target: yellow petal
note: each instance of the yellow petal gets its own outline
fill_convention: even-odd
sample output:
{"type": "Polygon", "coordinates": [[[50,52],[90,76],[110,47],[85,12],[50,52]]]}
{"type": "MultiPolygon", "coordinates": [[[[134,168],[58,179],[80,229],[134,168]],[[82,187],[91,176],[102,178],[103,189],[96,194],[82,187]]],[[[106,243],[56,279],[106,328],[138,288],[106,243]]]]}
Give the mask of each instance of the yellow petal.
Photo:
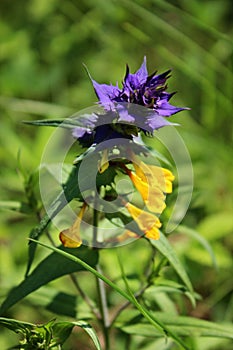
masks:
{"type": "Polygon", "coordinates": [[[152,239],[157,240],[160,238],[160,234],[158,228],[154,226],[151,230],[147,231],[145,235],[148,239],[152,239]]]}
{"type": "Polygon", "coordinates": [[[155,230],[161,227],[161,223],[159,219],[157,217],[150,213],[144,211],[140,209],[128,202],[128,203],[125,204],[125,206],[132,217],[136,222],[141,230],[142,231],[147,235],[147,234],[152,235],[152,232],[155,236],[155,230]]]}
{"type": "Polygon", "coordinates": [[[134,168],[137,176],[141,178],[142,180],[143,181],[148,183],[150,187],[160,187],[161,190],[165,193],[171,193],[172,191],[172,181],[174,180],[174,176],[170,170],[160,167],[152,165],[145,164],[144,162],[140,161],[137,163],[133,163],[134,168]]]}
{"type": "Polygon", "coordinates": [[[59,236],[60,240],[62,243],[64,247],[73,248],[78,248],[82,243],[81,239],[79,235],[79,233],[71,232],[71,230],[69,229],[65,229],[67,230],[62,231],[59,236]]]}
{"type": "Polygon", "coordinates": [[[82,220],[86,207],[86,203],[84,203],[78,215],[76,220],[73,225],[69,228],[62,231],[59,236],[61,243],[62,241],[63,246],[70,248],[75,248],[79,247],[82,243],[82,241],[80,235],[80,227],[82,220]]]}
{"type": "Polygon", "coordinates": [[[157,178],[156,179],[156,181],[164,193],[171,193],[172,191],[172,182],[175,178],[171,171],[167,169],[151,165],[150,168],[151,171],[153,175],[153,179],[157,178]]]}
{"type": "Polygon", "coordinates": [[[148,209],[153,212],[159,214],[161,214],[163,210],[164,210],[166,206],[165,201],[165,196],[161,189],[159,187],[155,186],[149,186],[147,182],[142,181],[140,177],[129,171],[129,175],[137,190],[138,190],[142,197],[148,209]]]}

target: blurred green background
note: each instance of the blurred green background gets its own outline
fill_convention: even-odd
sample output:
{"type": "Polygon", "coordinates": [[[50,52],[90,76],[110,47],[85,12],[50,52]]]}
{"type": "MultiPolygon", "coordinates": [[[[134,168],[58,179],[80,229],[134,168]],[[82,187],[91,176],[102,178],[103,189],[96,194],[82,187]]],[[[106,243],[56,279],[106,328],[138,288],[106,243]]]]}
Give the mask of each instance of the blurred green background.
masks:
{"type": "MultiPolygon", "coordinates": [[[[168,1],[158,0],[84,0],[19,0],[15,1],[1,0],[0,5],[0,109],[1,113],[0,136],[1,147],[0,154],[0,198],[3,209],[0,214],[0,241],[1,245],[0,268],[1,298],[23,278],[27,256],[27,237],[30,230],[37,221],[36,214],[22,214],[17,212],[17,201],[33,201],[33,193],[25,195],[25,190],[30,182],[37,192],[37,176],[32,174],[39,165],[44,146],[53,130],[26,126],[20,121],[46,118],[65,117],[96,102],[96,98],[83,64],[87,66],[93,78],[101,83],[120,82],[124,76],[126,62],[134,72],[140,65],[145,54],[148,62],[148,70],[152,73],[156,68],[160,73],[172,67],[172,76],[168,81],[169,91],[179,92],[173,98],[173,104],[192,108],[170,119],[181,124],[178,130],[183,138],[192,158],[194,173],[194,194],[189,210],[182,224],[198,232],[209,240],[216,255],[218,270],[213,269],[210,257],[203,247],[182,232],[182,227],[173,240],[179,254],[185,265],[196,290],[202,297],[195,310],[187,310],[190,314],[213,321],[230,322],[233,317],[232,277],[233,225],[232,117],[233,59],[233,2],[229,0],[173,0],[168,1]],[[3,208],[15,208],[14,212],[3,208]],[[21,167],[25,173],[23,177],[21,167]]],[[[34,309],[39,303],[28,299],[10,310],[9,317],[38,322],[48,318],[43,308],[34,309]]],[[[222,340],[207,340],[200,349],[230,349],[230,345],[222,340]]],[[[0,346],[3,350],[14,343],[8,331],[0,331],[0,346]]],[[[56,282],[55,286],[64,290],[63,282],[56,282]]],[[[134,270],[134,262],[127,259],[130,269],[134,270]]],[[[106,253],[106,261],[111,258],[106,253]]],[[[107,273],[111,276],[111,271],[107,269],[107,273]]]]}

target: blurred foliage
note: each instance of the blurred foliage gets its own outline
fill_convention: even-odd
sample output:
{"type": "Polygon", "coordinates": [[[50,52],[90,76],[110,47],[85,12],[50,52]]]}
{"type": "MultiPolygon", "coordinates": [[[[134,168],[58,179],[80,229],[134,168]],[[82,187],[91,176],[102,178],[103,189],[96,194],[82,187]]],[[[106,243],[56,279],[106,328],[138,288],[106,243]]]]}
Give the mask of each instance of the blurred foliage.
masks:
{"type": "MultiPolygon", "coordinates": [[[[173,98],[174,104],[190,106],[192,110],[171,118],[182,125],[177,129],[183,138],[192,158],[194,174],[194,192],[188,213],[182,223],[170,240],[189,274],[195,290],[201,297],[194,310],[189,303],[181,303],[178,296],[173,296],[173,304],[169,303],[165,293],[148,301],[155,310],[164,311],[162,304],[174,311],[174,305],[184,314],[222,323],[232,322],[233,314],[232,280],[233,222],[232,218],[233,206],[232,138],[233,130],[232,116],[233,56],[233,3],[229,0],[168,0],[109,0],[65,0],[20,0],[12,2],[0,0],[0,105],[1,117],[0,140],[0,174],[1,202],[0,225],[1,261],[0,266],[1,300],[11,287],[22,281],[27,259],[27,237],[30,230],[38,221],[41,211],[39,195],[37,170],[44,147],[53,130],[44,128],[35,128],[24,125],[20,121],[42,118],[64,117],[95,103],[96,98],[82,63],[87,66],[93,78],[99,82],[111,83],[123,78],[126,62],[134,70],[141,64],[143,56],[147,55],[149,72],[156,67],[161,72],[171,67],[173,71],[168,90],[179,92],[173,98]],[[199,233],[209,241],[216,256],[218,270],[214,269],[208,251],[186,231],[190,229],[199,233]]],[[[53,317],[55,309],[51,302],[56,290],[69,296],[76,295],[76,291],[69,281],[61,279],[38,291],[9,310],[7,317],[38,323],[47,321],[53,317]]],[[[134,248],[134,254],[141,257],[142,264],[136,267],[130,247],[123,247],[122,252],[125,256],[124,265],[132,286],[137,286],[144,273],[141,267],[148,257],[146,243],[138,242],[134,248]]],[[[169,341],[165,344],[157,340],[145,339],[139,335],[129,340],[130,349],[175,349],[169,341]]],[[[189,345],[201,350],[231,350],[231,344],[226,340],[214,340],[199,338],[189,345]]],[[[121,272],[112,268],[111,251],[105,251],[101,258],[105,269],[105,274],[116,280],[121,272]]],[[[74,335],[66,349],[87,349],[85,334],[74,335]]],[[[16,338],[9,336],[9,331],[0,329],[0,348],[5,349],[16,344],[16,338]]],[[[80,278],[83,286],[90,291],[89,297],[95,299],[92,282],[84,273],[80,278]]],[[[79,316],[89,317],[85,306],[79,303],[79,316]]],[[[124,336],[120,332],[115,348],[123,348],[124,336]]],[[[167,280],[171,274],[170,268],[165,266],[162,278],[167,280]]],[[[118,302],[119,297],[113,290],[109,295],[112,303],[118,302]]],[[[57,233],[53,227],[52,232],[55,242],[57,233]]],[[[38,258],[45,257],[40,249],[38,258]]]]}

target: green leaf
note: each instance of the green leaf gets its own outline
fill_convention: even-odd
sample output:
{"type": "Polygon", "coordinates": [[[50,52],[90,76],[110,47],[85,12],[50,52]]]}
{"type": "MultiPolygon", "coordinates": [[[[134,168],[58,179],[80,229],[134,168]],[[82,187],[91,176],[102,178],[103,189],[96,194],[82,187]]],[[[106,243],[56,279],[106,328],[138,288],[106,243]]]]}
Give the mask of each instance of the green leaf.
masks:
{"type": "MultiPolygon", "coordinates": [[[[191,317],[181,316],[176,316],[166,313],[158,312],[154,314],[167,326],[174,332],[179,336],[198,337],[206,336],[210,337],[214,337],[227,338],[233,339],[233,326],[228,324],[227,325],[223,325],[191,317]]],[[[132,319],[132,314],[127,318],[127,311],[123,311],[125,315],[122,314],[122,319],[125,320],[121,323],[120,317],[117,324],[116,324],[120,329],[129,334],[135,334],[147,337],[161,337],[161,334],[154,328],[149,324],[145,322],[136,322],[140,321],[135,312],[132,319]]]]}
{"type": "MultiPolygon", "coordinates": [[[[39,224],[31,230],[29,237],[34,239],[38,239],[47,227],[51,221],[73,198],[78,198],[80,195],[77,178],[78,174],[79,164],[78,166],[73,167],[68,178],[66,182],[63,186],[63,191],[62,189],[60,193],[55,199],[50,206],[48,211],[41,220],[39,224]]],[[[35,242],[29,242],[29,250],[28,255],[29,253],[28,263],[26,271],[26,277],[30,270],[33,261],[35,256],[36,246],[35,242]]]]}
{"type": "MultiPolygon", "coordinates": [[[[24,336],[28,350],[30,345],[30,340],[35,341],[35,335],[37,335],[39,341],[45,340],[46,349],[50,348],[50,346],[62,345],[67,339],[71,335],[72,330],[75,326],[80,327],[89,335],[93,342],[97,350],[102,350],[97,336],[94,330],[91,325],[86,322],[82,320],[77,321],[73,322],[56,322],[52,320],[45,324],[37,325],[12,319],[0,317],[0,325],[9,329],[24,336]]],[[[19,347],[20,349],[23,347],[19,347]]]]}
{"type": "MultiPolygon", "coordinates": [[[[159,279],[161,278],[157,278],[155,282],[156,285],[154,285],[148,288],[145,292],[145,294],[147,297],[151,295],[151,298],[153,295],[153,297],[158,293],[170,293],[175,294],[173,293],[182,294],[186,296],[190,299],[193,297],[191,296],[190,295],[190,294],[183,285],[180,284],[179,286],[175,287],[171,285],[169,285],[169,283],[166,286],[166,282],[170,282],[169,280],[163,280],[164,281],[164,285],[163,283],[160,284],[160,280],[161,282],[163,281],[159,279]],[[159,281],[159,285],[158,283],[159,281]]],[[[195,299],[199,299],[201,298],[199,294],[195,293],[195,299]]]]}
{"type": "Polygon", "coordinates": [[[24,322],[12,319],[1,317],[0,318],[0,325],[1,325],[15,332],[16,333],[25,333],[25,331],[29,331],[28,332],[32,330],[34,326],[33,324],[26,322],[24,322]]]}
{"type": "Polygon", "coordinates": [[[56,314],[69,316],[70,317],[75,317],[76,315],[76,309],[77,297],[78,296],[69,294],[62,292],[58,292],[52,299],[52,301],[50,298],[50,302],[45,305],[46,310],[48,310],[56,314]]]}
{"type": "Polygon", "coordinates": [[[72,255],[65,251],[38,241],[37,242],[38,244],[51,250],[58,253],[69,260],[80,264],[85,269],[89,271],[98,278],[102,280],[116,291],[136,307],[145,318],[152,324],[154,328],[159,329],[159,330],[163,336],[168,335],[176,341],[183,349],[188,350],[188,349],[181,339],[178,338],[174,333],[170,331],[168,327],[165,327],[161,321],[155,317],[151,316],[151,314],[145,307],[141,305],[131,293],[130,294],[126,292],[122,289],[116,284],[106,277],[97,271],[97,270],[81,259],[79,257],[72,255]]]}
{"type": "Polygon", "coordinates": [[[123,280],[127,291],[131,297],[134,303],[134,304],[141,313],[150,324],[154,326],[155,329],[161,333],[161,329],[163,330],[164,334],[164,335],[168,335],[171,337],[180,345],[185,349],[187,349],[186,345],[183,342],[177,335],[175,332],[171,331],[171,329],[165,326],[165,324],[157,317],[149,311],[142,305],[140,304],[134,295],[128,283],[127,278],[125,274],[122,262],[124,260],[120,257],[119,250],[118,252],[118,262],[120,267],[123,280]]]}
{"type": "Polygon", "coordinates": [[[73,322],[55,322],[53,326],[53,337],[54,345],[62,345],[67,339],[70,335],[74,326],[73,322]]]}
{"type": "MultiPolygon", "coordinates": [[[[73,166],[69,176],[60,193],[55,199],[50,206],[47,212],[41,220],[39,224],[31,230],[30,238],[38,240],[38,239],[47,227],[53,218],[71,201],[75,198],[82,198],[83,192],[89,190],[93,184],[88,176],[83,176],[79,178],[79,173],[80,163],[75,166],[73,166]]],[[[94,185],[98,186],[110,184],[114,179],[116,173],[114,169],[110,167],[102,174],[97,173],[98,154],[99,153],[95,152],[91,159],[91,165],[94,169],[90,169],[90,161],[83,164],[88,164],[88,169],[84,169],[82,170],[85,174],[92,173],[97,175],[95,180],[94,185]]],[[[26,276],[27,276],[31,267],[35,254],[36,249],[36,245],[34,242],[30,242],[29,247],[29,255],[28,264],[26,272],[26,276]]]]}
{"type": "MultiPolygon", "coordinates": [[[[194,307],[195,305],[195,301],[193,288],[190,280],[176,253],[171,245],[168,240],[162,232],[160,232],[160,239],[158,240],[150,240],[150,243],[158,249],[162,255],[164,255],[173,267],[187,288],[187,290],[186,294],[190,299],[194,307]]],[[[136,223],[123,214],[118,212],[116,213],[111,213],[106,214],[106,216],[112,223],[112,221],[115,217],[119,217],[125,225],[129,223],[130,220],[131,220],[131,224],[128,226],[131,227],[134,232],[139,232],[140,235],[140,231],[137,227],[136,223]]]]}
{"type": "MultiPolygon", "coordinates": [[[[61,255],[54,252],[47,257],[41,262],[38,265],[29,276],[28,276],[16,287],[10,291],[7,297],[3,303],[0,309],[0,315],[16,303],[28,295],[42,286],[60,277],[71,273],[85,270],[85,268],[79,264],[72,261],[68,260],[61,255]]],[[[98,260],[98,252],[95,250],[91,250],[84,246],[79,247],[81,248],[69,248],[59,247],[58,249],[62,252],[69,252],[70,256],[78,257],[86,262],[91,266],[95,266],[98,260]]]]}
{"type": "Polygon", "coordinates": [[[20,341],[21,346],[14,346],[13,348],[25,349],[29,349],[33,348],[34,349],[39,348],[48,349],[52,339],[52,327],[55,321],[52,320],[45,324],[40,325],[36,325],[12,319],[0,318],[0,324],[16,333],[19,333],[25,338],[20,341]]]}
{"type": "Polygon", "coordinates": [[[80,327],[84,330],[86,331],[91,338],[92,339],[95,346],[97,350],[101,350],[101,346],[100,345],[99,340],[94,330],[87,322],[83,321],[75,321],[77,322],[73,322],[73,324],[80,327]]]}
{"type": "Polygon", "coordinates": [[[160,239],[158,240],[150,240],[151,244],[157,248],[160,252],[163,256],[164,255],[173,267],[181,279],[184,283],[190,293],[189,295],[193,305],[195,306],[195,301],[193,288],[189,278],[187,274],[176,253],[171,245],[168,240],[162,232],[160,232],[160,239]]]}
{"type": "Polygon", "coordinates": [[[75,119],[69,118],[65,118],[67,119],[47,119],[43,120],[27,121],[23,121],[23,123],[36,126],[46,126],[57,127],[61,127],[71,129],[75,128],[73,127],[81,126],[79,122],[75,119]]]}

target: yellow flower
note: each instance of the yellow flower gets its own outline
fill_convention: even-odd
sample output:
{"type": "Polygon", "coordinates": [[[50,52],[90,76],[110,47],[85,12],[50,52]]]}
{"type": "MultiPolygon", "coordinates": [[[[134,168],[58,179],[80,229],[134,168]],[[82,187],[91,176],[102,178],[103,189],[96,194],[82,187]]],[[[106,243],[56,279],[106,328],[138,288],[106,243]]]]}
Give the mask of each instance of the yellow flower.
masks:
{"type": "Polygon", "coordinates": [[[151,186],[147,183],[149,182],[144,182],[140,177],[133,173],[129,171],[128,174],[134,185],[141,195],[148,209],[152,212],[159,214],[164,210],[166,206],[165,201],[165,196],[163,192],[160,188],[159,186],[151,186]]]}
{"type": "Polygon", "coordinates": [[[167,169],[160,167],[146,164],[141,161],[139,163],[133,162],[133,164],[136,174],[142,181],[147,182],[148,182],[149,186],[154,187],[158,187],[165,193],[171,193],[172,191],[172,182],[174,179],[174,175],[167,169]]]}
{"type": "Polygon", "coordinates": [[[87,205],[85,204],[87,203],[83,203],[83,205],[78,215],[76,220],[73,225],[69,228],[62,231],[59,236],[61,243],[62,241],[63,246],[70,248],[78,248],[82,243],[82,241],[80,237],[80,227],[85,210],[87,205]]]}
{"type": "Polygon", "coordinates": [[[157,230],[161,227],[161,223],[160,221],[157,217],[150,213],[144,211],[140,209],[128,202],[129,203],[124,203],[126,208],[132,217],[138,225],[141,231],[144,232],[146,237],[152,239],[158,240],[159,238],[159,230],[157,230]]]}

